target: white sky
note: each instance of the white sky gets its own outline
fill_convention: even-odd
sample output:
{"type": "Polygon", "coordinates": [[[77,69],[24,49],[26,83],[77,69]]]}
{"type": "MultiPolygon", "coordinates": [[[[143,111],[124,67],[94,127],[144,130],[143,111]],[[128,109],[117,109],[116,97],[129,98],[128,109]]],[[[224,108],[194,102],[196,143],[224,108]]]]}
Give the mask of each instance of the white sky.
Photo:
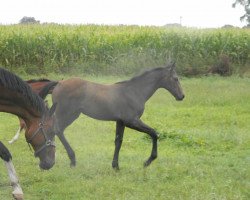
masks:
{"type": "Polygon", "coordinates": [[[182,17],[182,25],[187,26],[203,28],[210,27],[220,27],[226,24],[243,27],[246,24],[240,21],[239,17],[243,15],[244,11],[240,5],[235,8],[232,8],[232,4],[235,0],[2,0],[0,6],[0,24],[13,24],[18,23],[23,16],[33,17],[41,22],[71,23],[76,24],[126,24],[149,25],[164,25],[170,23],[180,23],[180,17],[182,17]]]}

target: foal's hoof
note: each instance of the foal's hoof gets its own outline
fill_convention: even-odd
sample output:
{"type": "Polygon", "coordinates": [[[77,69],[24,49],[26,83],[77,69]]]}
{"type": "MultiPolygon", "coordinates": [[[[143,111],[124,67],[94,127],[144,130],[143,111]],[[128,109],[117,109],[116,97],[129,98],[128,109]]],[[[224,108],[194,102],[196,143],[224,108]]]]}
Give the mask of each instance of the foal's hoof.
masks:
{"type": "Polygon", "coordinates": [[[118,171],[119,169],[119,165],[118,164],[113,162],[112,165],[112,167],[113,169],[118,171]]]}
{"type": "Polygon", "coordinates": [[[145,160],[143,167],[144,165],[144,168],[148,167],[151,163],[152,162],[148,160],[146,162],[145,160]]]}
{"type": "Polygon", "coordinates": [[[113,168],[115,171],[119,171],[120,169],[118,165],[117,167],[113,167],[113,168]]]}
{"type": "Polygon", "coordinates": [[[70,163],[70,167],[73,168],[76,166],[76,162],[74,161],[70,163]]]}
{"type": "Polygon", "coordinates": [[[144,162],[144,167],[148,167],[152,162],[154,159],[150,158],[148,160],[144,162]]]}

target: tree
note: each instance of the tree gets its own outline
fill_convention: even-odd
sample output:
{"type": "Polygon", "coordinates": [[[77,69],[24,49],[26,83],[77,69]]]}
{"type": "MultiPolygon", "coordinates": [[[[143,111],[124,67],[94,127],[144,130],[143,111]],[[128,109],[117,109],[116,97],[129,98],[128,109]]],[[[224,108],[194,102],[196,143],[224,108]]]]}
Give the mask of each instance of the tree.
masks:
{"type": "Polygon", "coordinates": [[[28,24],[32,23],[32,24],[36,23],[40,23],[40,21],[37,21],[34,17],[30,17],[24,16],[20,21],[19,23],[22,24],[28,24]]]}
{"type": "Polygon", "coordinates": [[[240,18],[241,21],[246,20],[247,24],[247,26],[250,26],[250,0],[235,0],[235,2],[231,5],[235,8],[237,4],[241,5],[243,6],[245,10],[245,14],[242,16],[240,18]]]}

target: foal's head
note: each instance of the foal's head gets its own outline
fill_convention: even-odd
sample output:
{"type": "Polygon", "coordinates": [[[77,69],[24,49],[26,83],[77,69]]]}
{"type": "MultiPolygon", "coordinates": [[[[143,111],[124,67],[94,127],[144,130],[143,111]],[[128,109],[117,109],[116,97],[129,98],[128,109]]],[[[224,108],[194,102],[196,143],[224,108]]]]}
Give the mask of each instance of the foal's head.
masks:
{"type": "Polygon", "coordinates": [[[27,130],[25,135],[26,137],[27,142],[30,143],[33,148],[35,152],[34,155],[39,158],[40,162],[39,167],[46,170],[51,168],[54,165],[55,161],[55,145],[54,141],[55,133],[53,129],[54,119],[53,114],[55,110],[56,106],[56,104],[55,104],[49,109],[46,107],[45,113],[44,111],[42,118],[39,118],[32,123],[27,130]]]}
{"type": "Polygon", "coordinates": [[[175,70],[175,63],[172,63],[163,69],[163,78],[162,78],[160,83],[160,87],[167,89],[178,101],[183,100],[185,96],[182,89],[180,84],[179,79],[175,70]]]}

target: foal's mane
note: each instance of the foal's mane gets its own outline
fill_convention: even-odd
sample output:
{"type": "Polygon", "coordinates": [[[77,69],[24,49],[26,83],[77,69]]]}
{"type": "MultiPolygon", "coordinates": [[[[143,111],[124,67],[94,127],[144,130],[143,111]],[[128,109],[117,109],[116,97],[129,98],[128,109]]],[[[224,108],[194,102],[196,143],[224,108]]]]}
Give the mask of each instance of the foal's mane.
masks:
{"type": "Polygon", "coordinates": [[[47,79],[41,78],[43,79],[31,79],[24,82],[29,83],[43,82],[51,82],[49,81],[51,80],[47,79]]]}
{"type": "Polygon", "coordinates": [[[42,99],[31,90],[30,86],[26,83],[20,78],[14,74],[2,68],[0,68],[0,86],[2,86],[14,92],[21,94],[27,104],[31,106],[40,113],[44,113],[44,112],[46,108],[42,99]]]}
{"type": "Polygon", "coordinates": [[[131,79],[119,82],[115,83],[118,84],[124,83],[131,82],[138,80],[147,75],[153,72],[155,72],[160,71],[164,69],[163,67],[160,67],[156,68],[150,69],[146,71],[145,71],[139,75],[132,77],[131,79]]]}

